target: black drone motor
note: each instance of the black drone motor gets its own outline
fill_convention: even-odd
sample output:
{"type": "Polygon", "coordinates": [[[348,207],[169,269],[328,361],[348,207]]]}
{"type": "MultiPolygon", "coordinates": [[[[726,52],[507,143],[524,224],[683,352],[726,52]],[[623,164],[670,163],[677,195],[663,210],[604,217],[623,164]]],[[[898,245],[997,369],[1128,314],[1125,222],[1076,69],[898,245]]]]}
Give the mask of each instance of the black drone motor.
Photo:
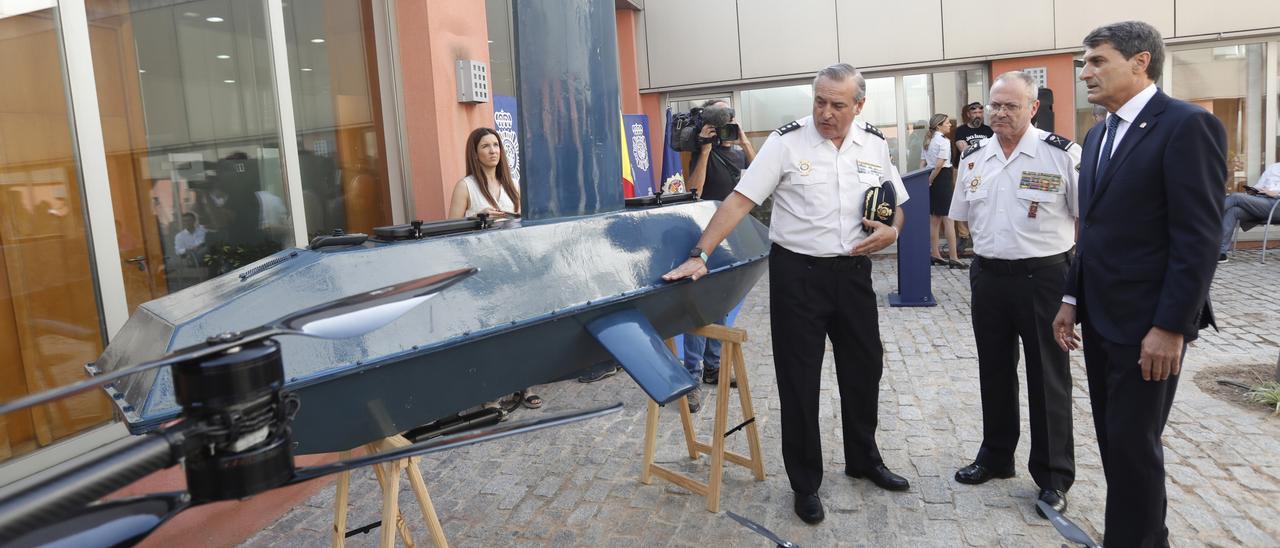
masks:
{"type": "Polygon", "coordinates": [[[289,424],[298,407],[297,397],[290,393],[282,393],[284,376],[279,345],[271,340],[259,340],[212,357],[180,363],[173,368],[176,399],[183,409],[187,421],[203,435],[189,437],[184,445],[186,480],[193,500],[202,501],[238,499],[287,483],[294,473],[289,424]]]}

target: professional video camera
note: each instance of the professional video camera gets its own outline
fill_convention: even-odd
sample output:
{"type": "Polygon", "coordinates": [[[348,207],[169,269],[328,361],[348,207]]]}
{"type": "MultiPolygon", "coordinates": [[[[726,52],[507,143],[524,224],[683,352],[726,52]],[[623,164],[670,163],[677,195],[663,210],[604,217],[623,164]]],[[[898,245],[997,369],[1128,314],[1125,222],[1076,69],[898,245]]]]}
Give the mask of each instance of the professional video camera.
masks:
{"type": "Polygon", "coordinates": [[[671,138],[670,147],[674,150],[684,152],[696,152],[702,144],[708,141],[700,139],[699,135],[704,125],[710,125],[717,128],[717,134],[709,141],[716,144],[725,141],[734,141],[740,139],[740,130],[738,125],[730,122],[734,117],[734,109],[724,106],[718,105],[706,108],[693,108],[687,113],[679,113],[672,116],[670,132],[671,138]]]}

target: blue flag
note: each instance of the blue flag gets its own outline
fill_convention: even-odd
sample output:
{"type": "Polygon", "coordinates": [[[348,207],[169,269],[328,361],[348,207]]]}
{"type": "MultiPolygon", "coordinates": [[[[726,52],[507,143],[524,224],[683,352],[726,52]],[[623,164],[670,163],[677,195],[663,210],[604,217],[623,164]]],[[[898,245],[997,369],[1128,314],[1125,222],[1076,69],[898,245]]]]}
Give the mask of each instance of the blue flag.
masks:
{"type": "Polygon", "coordinates": [[[663,193],[685,192],[685,184],[682,172],[682,164],[680,154],[671,148],[672,136],[670,132],[671,122],[671,110],[669,106],[665,113],[663,158],[660,182],[663,193]]]}

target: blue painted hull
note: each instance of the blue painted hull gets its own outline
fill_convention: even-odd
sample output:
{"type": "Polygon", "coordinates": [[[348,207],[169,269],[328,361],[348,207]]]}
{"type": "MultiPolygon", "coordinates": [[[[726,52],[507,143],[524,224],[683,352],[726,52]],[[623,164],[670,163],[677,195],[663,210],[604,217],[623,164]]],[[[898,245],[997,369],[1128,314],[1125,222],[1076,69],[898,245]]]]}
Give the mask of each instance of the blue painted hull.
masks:
{"type": "MultiPolygon", "coordinates": [[[[441,418],[527,386],[561,379],[611,357],[584,326],[601,316],[629,308],[640,311],[664,338],[719,319],[741,300],[764,272],[769,245],[766,228],[748,216],[710,257],[711,274],[696,282],[663,283],[659,276],[684,260],[714,212],[716,202],[702,202],[526,223],[477,232],[413,241],[314,250],[287,250],[227,275],[142,305],[95,364],[106,371],[147,360],[221,332],[247,329],[294,311],[343,296],[447,270],[476,266],[478,273],[427,301],[394,323],[361,337],[338,341],[290,337],[281,340],[289,386],[303,402],[294,424],[295,453],[306,454],[348,449],[441,418]]],[[[133,433],[149,430],[178,414],[168,370],[131,377],[109,389],[133,433]]]]}

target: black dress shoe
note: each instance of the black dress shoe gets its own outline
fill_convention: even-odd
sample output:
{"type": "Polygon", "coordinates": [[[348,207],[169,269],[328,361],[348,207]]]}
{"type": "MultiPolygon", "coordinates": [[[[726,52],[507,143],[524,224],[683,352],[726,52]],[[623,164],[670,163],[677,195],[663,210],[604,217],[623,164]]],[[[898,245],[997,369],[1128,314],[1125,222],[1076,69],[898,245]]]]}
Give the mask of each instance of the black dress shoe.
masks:
{"type": "Polygon", "coordinates": [[[1015,477],[1015,472],[1012,466],[1007,468],[998,470],[990,468],[982,464],[976,462],[958,470],[955,474],[955,478],[957,482],[974,485],[985,483],[991,479],[1005,479],[1015,477]]]}
{"type": "MultiPolygon", "coordinates": [[[[1037,499],[1046,503],[1060,514],[1066,511],[1067,505],[1067,501],[1063,492],[1051,489],[1040,489],[1037,499]]],[[[1036,511],[1039,516],[1048,519],[1037,503],[1036,511]]]]}
{"type": "Polygon", "coordinates": [[[809,524],[816,524],[824,520],[825,515],[822,503],[818,495],[814,494],[804,495],[797,493],[794,496],[794,511],[803,521],[809,524]]]}
{"type": "Polygon", "coordinates": [[[846,475],[856,478],[865,478],[870,480],[878,486],[884,489],[892,491],[904,491],[909,489],[909,482],[904,478],[892,472],[883,464],[879,464],[869,470],[859,471],[850,468],[846,468],[846,475]]]}

